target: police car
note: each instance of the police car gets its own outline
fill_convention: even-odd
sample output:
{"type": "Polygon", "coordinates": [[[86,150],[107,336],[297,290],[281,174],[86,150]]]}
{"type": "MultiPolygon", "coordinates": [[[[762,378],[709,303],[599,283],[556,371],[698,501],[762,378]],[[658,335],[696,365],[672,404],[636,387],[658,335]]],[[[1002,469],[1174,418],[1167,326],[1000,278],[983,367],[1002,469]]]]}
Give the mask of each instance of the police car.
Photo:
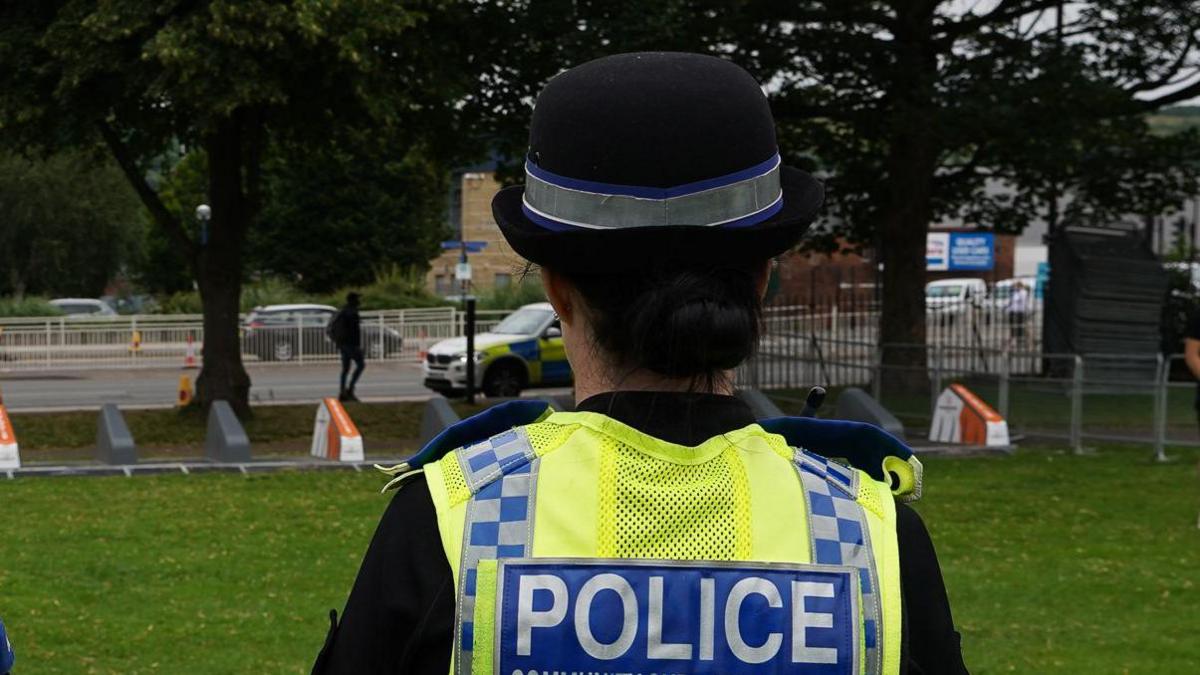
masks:
{"type": "MultiPolygon", "coordinates": [[[[476,387],[491,397],[516,396],[527,387],[565,385],[572,382],[572,375],[566,356],[559,320],[549,302],[524,305],[488,332],[476,334],[473,357],[475,361],[476,387]]],[[[465,391],[467,357],[465,336],[440,341],[430,348],[423,363],[424,383],[426,387],[448,396],[458,395],[465,391]]]]}

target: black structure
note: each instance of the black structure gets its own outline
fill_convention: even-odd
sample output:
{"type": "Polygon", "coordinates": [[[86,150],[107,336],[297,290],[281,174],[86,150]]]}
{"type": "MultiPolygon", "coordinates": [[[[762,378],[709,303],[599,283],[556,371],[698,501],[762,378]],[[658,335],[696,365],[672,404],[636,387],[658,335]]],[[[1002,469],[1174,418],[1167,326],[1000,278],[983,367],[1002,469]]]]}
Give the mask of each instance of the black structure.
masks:
{"type": "MultiPolygon", "coordinates": [[[[1051,277],[1046,293],[1043,333],[1044,349],[1047,354],[1079,354],[1084,356],[1084,371],[1089,381],[1148,381],[1154,377],[1161,342],[1160,329],[1168,282],[1166,272],[1140,233],[1132,230],[1094,227],[1067,227],[1055,235],[1062,238],[1051,246],[1051,277]],[[1127,355],[1127,359],[1086,359],[1088,354],[1127,355]]],[[[1062,369],[1066,363],[1052,361],[1046,365],[1051,372],[1062,369]]]]}

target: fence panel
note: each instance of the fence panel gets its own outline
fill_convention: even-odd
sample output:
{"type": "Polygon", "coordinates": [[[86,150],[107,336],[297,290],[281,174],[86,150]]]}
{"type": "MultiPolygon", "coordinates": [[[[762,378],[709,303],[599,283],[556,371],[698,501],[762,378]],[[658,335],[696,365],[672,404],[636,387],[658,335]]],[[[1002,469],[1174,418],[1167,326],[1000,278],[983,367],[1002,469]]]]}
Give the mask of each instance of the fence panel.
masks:
{"type": "MultiPolygon", "coordinates": [[[[116,369],[182,366],[190,353],[198,364],[202,356],[204,329],[200,316],[120,316],[100,320],[57,317],[34,319],[7,319],[0,322],[0,371],[67,369],[116,369]]],[[[421,353],[440,340],[461,336],[464,323],[463,312],[454,307],[440,307],[362,312],[363,352],[369,360],[417,361],[421,353]]],[[[338,350],[325,333],[325,323],[316,317],[302,315],[284,324],[239,328],[244,362],[260,364],[300,364],[338,360],[338,350]]],[[[476,329],[480,334],[494,328],[509,312],[489,310],[477,313],[476,329]]]]}

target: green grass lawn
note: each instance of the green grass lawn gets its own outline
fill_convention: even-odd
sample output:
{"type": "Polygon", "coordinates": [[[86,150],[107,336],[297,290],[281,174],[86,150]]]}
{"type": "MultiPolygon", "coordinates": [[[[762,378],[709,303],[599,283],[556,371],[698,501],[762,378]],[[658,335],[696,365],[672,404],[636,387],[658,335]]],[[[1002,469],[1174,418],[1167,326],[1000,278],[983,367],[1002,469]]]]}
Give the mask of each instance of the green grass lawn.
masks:
{"type": "MultiPolygon", "coordinates": [[[[262,475],[141,476],[133,478],[20,479],[0,482],[5,528],[0,544],[0,608],[18,652],[19,673],[306,673],[322,641],[328,608],[340,608],[386,498],[376,493],[384,477],[346,472],[282,473],[262,475]]],[[[1109,448],[1094,456],[1076,457],[1051,451],[1024,450],[1011,457],[927,460],[926,498],[918,505],[935,538],[971,672],[1191,673],[1200,659],[1200,532],[1196,526],[1200,499],[1195,468],[1200,450],[1181,451],[1178,463],[1152,465],[1141,447],[1109,448]]]]}

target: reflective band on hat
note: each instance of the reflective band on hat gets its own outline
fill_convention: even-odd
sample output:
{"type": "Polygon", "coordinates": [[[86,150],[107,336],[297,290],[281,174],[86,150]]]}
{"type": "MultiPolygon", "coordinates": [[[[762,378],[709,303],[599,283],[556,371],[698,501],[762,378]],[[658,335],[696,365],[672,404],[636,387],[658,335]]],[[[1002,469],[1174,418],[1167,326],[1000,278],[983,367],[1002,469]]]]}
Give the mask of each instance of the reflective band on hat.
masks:
{"type": "Polygon", "coordinates": [[[782,192],[780,182],[780,156],[776,156],[751,168],[725,176],[669,188],[655,188],[615,185],[576,180],[552,174],[527,161],[523,209],[529,218],[543,227],[558,230],[579,228],[610,229],[675,225],[741,227],[757,224],[775,215],[782,207],[782,192]]]}

